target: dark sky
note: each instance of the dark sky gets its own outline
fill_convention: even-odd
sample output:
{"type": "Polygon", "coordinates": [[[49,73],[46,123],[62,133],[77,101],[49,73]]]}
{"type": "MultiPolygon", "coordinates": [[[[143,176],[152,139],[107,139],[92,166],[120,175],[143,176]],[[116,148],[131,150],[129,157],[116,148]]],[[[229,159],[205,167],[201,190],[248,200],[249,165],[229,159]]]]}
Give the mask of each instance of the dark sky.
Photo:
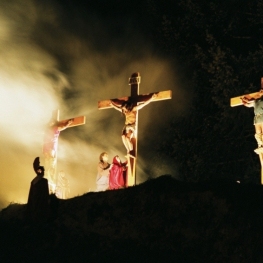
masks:
{"type": "MultiPolygon", "coordinates": [[[[183,83],[174,57],[168,57],[159,46],[155,38],[156,24],[152,23],[151,17],[159,6],[150,1],[130,1],[50,1],[16,0],[0,2],[0,40],[1,60],[0,64],[1,122],[1,133],[0,200],[3,206],[11,202],[26,202],[30,182],[34,175],[32,164],[35,157],[41,155],[43,131],[51,116],[53,110],[59,108],[61,119],[84,115],[87,119],[87,125],[63,131],[60,137],[59,145],[58,170],[64,170],[71,184],[71,196],[81,194],[95,189],[96,168],[99,154],[106,150],[111,158],[118,154],[124,160],[125,150],[120,137],[121,131],[124,121],[120,113],[112,109],[98,111],[97,102],[101,100],[125,96],[130,94],[128,79],[133,72],[140,72],[142,77],[140,89],[140,94],[164,90],[173,90],[173,100],[157,102],[149,105],[140,112],[138,140],[138,182],[144,180],[147,166],[157,167],[155,176],[160,174],[158,163],[149,164],[150,160],[145,160],[144,153],[151,151],[151,145],[146,144],[151,128],[162,134],[162,127],[173,117],[179,116],[191,100],[191,94],[186,94],[187,84],[183,83]]],[[[174,173],[167,163],[162,173],[174,173]]]]}

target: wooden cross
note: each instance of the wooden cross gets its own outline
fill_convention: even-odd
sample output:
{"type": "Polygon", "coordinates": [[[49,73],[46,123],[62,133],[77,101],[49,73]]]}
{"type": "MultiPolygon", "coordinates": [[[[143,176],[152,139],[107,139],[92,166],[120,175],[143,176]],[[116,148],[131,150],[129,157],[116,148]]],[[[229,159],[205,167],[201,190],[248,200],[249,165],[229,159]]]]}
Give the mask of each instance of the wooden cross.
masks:
{"type": "MultiPolygon", "coordinates": [[[[260,99],[258,98],[262,97],[262,93],[258,92],[251,93],[234,97],[230,99],[230,105],[231,107],[235,107],[238,106],[243,105],[242,100],[244,98],[249,99],[247,100],[251,100],[260,99]]],[[[258,154],[259,156],[261,167],[261,183],[263,186],[263,153],[259,152],[258,154]]],[[[261,89],[263,89],[263,78],[261,78],[261,89]]]]}
{"type": "MultiPolygon", "coordinates": [[[[73,122],[67,127],[69,128],[77,126],[84,125],[86,122],[86,117],[84,116],[77,116],[79,117],[69,118],[73,120],[73,122]]],[[[59,123],[57,124],[62,124],[68,121],[70,119],[60,120],[59,119],[59,114],[60,116],[59,110],[54,110],[52,115],[54,119],[59,123]]]]}
{"type": "Polygon", "coordinates": [[[86,120],[85,116],[80,116],[69,119],[63,120],[59,120],[59,110],[58,110],[53,111],[51,122],[52,121],[53,123],[54,120],[54,124],[48,127],[46,132],[45,135],[43,147],[43,152],[45,160],[45,169],[47,176],[49,182],[50,192],[55,193],[57,180],[56,176],[57,160],[57,153],[58,139],[60,131],[64,130],[64,129],[73,127],[81,125],[84,125],[86,120]]]}
{"type": "MultiPolygon", "coordinates": [[[[172,98],[172,94],[171,90],[157,92],[141,95],[139,95],[140,74],[138,72],[131,75],[129,79],[129,84],[131,87],[131,95],[129,96],[119,98],[100,101],[98,103],[98,108],[100,109],[117,108],[114,105],[118,106],[121,112],[123,103],[127,102],[131,102],[140,110],[140,105],[144,104],[148,104],[150,100],[153,101],[157,101],[164,100],[172,98]]],[[[126,186],[132,186],[136,184],[136,172],[135,174],[136,169],[137,147],[137,142],[138,138],[137,134],[138,128],[138,110],[136,110],[135,115],[134,129],[136,132],[131,136],[130,140],[133,146],[131,151],[127,153],[128,168],[126,186]]],[[[127,116],[126,119],[127,121],[127,116]]]]}

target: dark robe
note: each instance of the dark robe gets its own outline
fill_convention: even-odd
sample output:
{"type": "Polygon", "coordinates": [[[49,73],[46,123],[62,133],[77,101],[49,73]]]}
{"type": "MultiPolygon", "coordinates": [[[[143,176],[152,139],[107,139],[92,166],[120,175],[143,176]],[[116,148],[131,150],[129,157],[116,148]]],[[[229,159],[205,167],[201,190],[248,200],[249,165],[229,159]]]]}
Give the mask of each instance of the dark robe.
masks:
{"type": "Polygon", "coordinates": [[[38,174],[31,182],[27,205],[27,215],[29,219],[36,222],[39,221],[44,221],[48,219],[49,213],[49,197],[48,180],[39,175],[38,174]]]}

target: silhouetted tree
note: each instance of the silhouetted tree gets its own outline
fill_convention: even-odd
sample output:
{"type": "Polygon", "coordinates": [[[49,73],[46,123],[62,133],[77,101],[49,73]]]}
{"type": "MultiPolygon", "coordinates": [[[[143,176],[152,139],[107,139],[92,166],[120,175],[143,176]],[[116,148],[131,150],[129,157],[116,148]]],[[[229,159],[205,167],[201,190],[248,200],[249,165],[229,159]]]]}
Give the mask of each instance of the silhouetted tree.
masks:
{"type": "Polygon", "coordinates": [[[154,33],[156,44],[162,47],[163,54],[174,58],[185,78],[189,78],[191,85],[189,89],[194,95],[191,109],[181,118],[175,117],[165,128],[166,134],[159,136],[158,140],[163,142],[155,147],[158,154],[156,158],[167,156],[172,157],[181,174],[183,179],[195,181],[215,177],[239,176],[243,179],[259,181],[259,162],[253,151],[256,145],[254,141],[253,112],[242,107],[231,108],[229,102],[231,97],[258,90],[260,85],[260,79],[263,74],[261,67],[263,52],[261,44],[262,39],[263,17],[260,11],[263,7],[262,1],[240,4],[235,0],[222,3],[215,1],[177,1],[167,1],[162,5],[156,0],[148,1],[148,12],[156,29],[154,33]]]}

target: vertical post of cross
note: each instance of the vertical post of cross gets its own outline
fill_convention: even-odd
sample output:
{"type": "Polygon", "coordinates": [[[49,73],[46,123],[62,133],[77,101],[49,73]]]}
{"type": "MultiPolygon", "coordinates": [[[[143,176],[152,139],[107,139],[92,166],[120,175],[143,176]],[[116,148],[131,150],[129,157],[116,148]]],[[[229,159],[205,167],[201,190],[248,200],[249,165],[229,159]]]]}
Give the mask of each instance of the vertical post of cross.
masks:
{"type": "MultiPolygon", "coordinates": [[[[131,139],[131,141],[133,145],[133,149],[131,153],[132,154],[127,155],[128,167],[127,186],[136,185],[136,168],[137,150],[138,130],[138,116],[139,112],[137,110],[136,116],[135,127],[136,125],[135,129],[137,132],[136,136],[131,139]]],[[[137,100],[139,93],[139,86],[141,78],[139,73],[137,72],[133,73],[129,79],[129,84],[131,88],[131,94],[130,99],[135,103],[136,101],[136,105],[138,104],[137,100]]]]}

